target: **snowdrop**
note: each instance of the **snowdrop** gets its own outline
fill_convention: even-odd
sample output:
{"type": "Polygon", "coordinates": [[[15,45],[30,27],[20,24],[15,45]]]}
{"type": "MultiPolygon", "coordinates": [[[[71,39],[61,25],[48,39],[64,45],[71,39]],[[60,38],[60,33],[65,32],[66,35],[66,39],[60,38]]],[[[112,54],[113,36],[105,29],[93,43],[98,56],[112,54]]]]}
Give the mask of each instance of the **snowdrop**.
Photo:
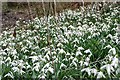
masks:
{"type": "Polygon", "coordinates": [[[12,52],[12,55],[16,55],[17,53],[16,49],[15,48],[12,52]]]}
{"type": "Polygon", "coordinates": [[[83,69],[82,68],[81,72],[85,72],[84,71],[88,73],[89,77],[91,74],[91,69],[88,67],[83,69]]]}
{"type": "Polygon", "coordinates": [[[35,68],[34,66],[32,70],[34,70],[38,72],[39,72],[40,64],[38,63],[33,64],[35,65],[35,68]]]}
{"type": "Polygon", "coordinates": [[[77,51],[76,54],[76,56],[83,55],[81,52],[82,51],[77,51]]]}
{"type": "Polygon", "coordinates": [[[45,79],[45,75],[46,77],[45,73],[44,75],[40,76],[42,75],[37,76],[41,79],[45,79]]]}
{"type": "Polygon", "coordinates": [[[88,57],[84,60],[87,62],[91,61],[90,60],[90,58],[88,57]]]}
{"type": "Polygon", "coordinates": [[[73,60],[71,64],[70,65],[70,66],[75,65],[73,66],[77,67],[77,63],[73,60]]]}
{"type": "Polygon", "coordinates": [[[70,27],[68,28],[75,29],[75,27],[71,25],[67,27],[70,27]]]}
{"type": "Polygon", "coordinates": [[[108,74],[109,76],[112,70],[113,72],[114,70],[114,69],[112,65],[111,64],[107,64],[103,66],[99,69],[106,69],[108,74]]]}
{"type": "Polygon", "coordinates": [[[57,46],[58,47],[63,47],[63,44],[62,43],[58,43],[57,46]]]}
{"type": "Polygon", "coordinates": [[[19,68],[17,67],[12,67],[12,70],[15,72],[19,72],[19,68]]]}
{"type": "Polygon", "coordinates": [[[89,62],[84,62],[83,65],[88,66],[89,64],[89,62]]]}
{"type": "Polygon", "coordinates": [[[84,48],[82,47],[78,47],[77,51],[78,50],[84,50],[84,48]]]}
{"type": "Polygon", "coordinates": [[[60,68],[60,69],[68,67],[64,64],[62,63],[61,63],[60,68]]]}
{"type": "Polygon", "coordinates": [[[13,79],[14,77],[12,72],[11,71],[4,76],[5,77],[9,77],[13,79]]]}
{"type": "Polygon", "coordinates": [[[48,70],[53,74],[54,73],[54,69],[51,67],[49,67],[48,70]]]}
{"type": "Polygon", "coordinates": [[[5,51],[0,49],[0,55],[4,56],[8,54],[5,52],[3,52],[5,51]]]}
{"type": "Polygon", "coordinates": [[[66,55],[66,56],[70,56],[71,55],[68,51],[66,55]]]}
{"type": "Polygon", "coordinates": [[[112,61],[111,64],[113,66],[116,68],[118,67],[118,61],[119,61],[117,57],[115,56],[112,61]]]}
{"type": "Polygon", "coordinates": [[[106,39],[107,38],[108,38],[112,39],[113,37],[111,34],[107,35],[106,39]]]}
{"type": "Polygon", "coordinates": [[[93,73],[95,77],[97,74],[97,69],[93,68],[92,70],[91,68],[91,73],[93,73]]]}
{"type": "Polygon", "coordinates": [[[43,68],[48,68],[50,65],[48,62],[43,68]]]}
{"type": "Polygon", "coordinates": [[[60,49],[59,53],[67,53],[62,49],[60,49]]]}
{"type": "Polygon", "coordinates": [[[48,60],[50,60],[50,56],[47,54],[43,57],[46,58],[48,60]]]}
{"type": "Polygon", "coordinates": [[[116,49],[115,48],[112,48],[107,52],[114,55],[116,54],[116,49]]]}
{"type": "Polygon", "coordinates": [[[80,66],[83,66],[83,62],[85,62],[81,60],[79,63],[80,63],[80,66]]]}
{"type": "Polygon", "coordinates": [[[120,68],[117,68],[116,72],[114,73],[119,74],[120,72],[120,68]]]}
{"type": "Polygon", "coordinates": [[[72,57],[71,55],[69,59],[71,60],[74,59],[73,55],[72,57]]]}
{"type": "Polygon", "coordinates": [[[36,55],[37,53],[32,51],[31,54],[32,55],[36,55]]]}
{"type": "Polygon", "coordinates": [[[28,58],[31,58],[33,63],[38,60],[38,56],[31,56],[28,58]]]}
{"type": "Polygon", "coordinates": [[[92,52],[89,50],[91,49],[88,49],[84,51],[84,53],[88,53],[87,54],[92,52]]]}
{"type": "Polygon", "coordinates": [[[106,78],[104,74],[103,75],[103,71],[102,73],[101,71],[97,73],[97,79],[104,78],[106,78]]]}
{"type": "Polygon", "coordinates": [[[11,62],[11,58],[9,57],[4,61],[7,62],[11,62]]]}
{"type": "Polygon", "coordinates": [[[111,49],[112,48],[111,45],[108,45],[104,47],[104,49],[109,48],[111,49]]]}
{"type": "Polygon", "coordinates": [[[39,25],[34,25],[35,29],[39,29],[39,25]]]}

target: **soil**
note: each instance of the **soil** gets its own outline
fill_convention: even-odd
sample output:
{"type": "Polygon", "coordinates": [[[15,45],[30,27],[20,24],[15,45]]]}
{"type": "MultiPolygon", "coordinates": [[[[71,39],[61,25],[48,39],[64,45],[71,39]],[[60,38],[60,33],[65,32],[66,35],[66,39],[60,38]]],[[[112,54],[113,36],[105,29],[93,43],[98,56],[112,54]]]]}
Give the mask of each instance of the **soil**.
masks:
{"type": "MultiPolygon", "coordinates": [[[[16,21],[25,21],[27,22],[33,18],[37,17],[38,15],[39,17],[43,16],[43,10],[42,3],[33,3],[28,7],[29,6],[25,3],[26,4],[21,3],[17,3],[17,5],[15,2],[14,5],[12,5],[13,3],[9,3],[9,5],[7,5],[11,7],[7,7],[8,8],[2,10],[2,29],[5,30],[13,27],[16,26],[16,21]]],[[[76,3],[78,2],[74,3],[76,2],[72,3],[57,3],[57,7],[56,7],[57,9],[56,10],[58,13],[64,10],[65,9],[69,9],[67,8],[74,9],[78,8],[83,5],[81,4],[83,3],[76,3]]],[[[45,7],[46,11],[48,8],[49,10],[48,3],[45,3],[45,7]]],[[[89,4],[91,3],[88,3],[85,5],[89,4]]]]}

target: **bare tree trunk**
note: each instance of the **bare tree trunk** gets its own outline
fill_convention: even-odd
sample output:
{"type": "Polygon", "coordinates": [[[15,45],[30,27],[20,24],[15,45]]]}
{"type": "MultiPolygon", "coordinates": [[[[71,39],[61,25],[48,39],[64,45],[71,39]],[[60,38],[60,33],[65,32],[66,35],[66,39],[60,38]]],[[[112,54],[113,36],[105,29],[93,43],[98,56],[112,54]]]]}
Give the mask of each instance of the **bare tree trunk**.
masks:
{"type": "Polygon", "coordinates": [[[33,18],[32,13],[30,5],[30,2],[27,0],[28,7],[28,11],[31,21],[33,18]]]}
{"type": "MultiPolygon", "coordinates": [[[[2,30],[2,6],[0,6],[0,34],[2,30]]],[[[2,2],[0,2],[0,5],[2,5],[2,2]]]]}

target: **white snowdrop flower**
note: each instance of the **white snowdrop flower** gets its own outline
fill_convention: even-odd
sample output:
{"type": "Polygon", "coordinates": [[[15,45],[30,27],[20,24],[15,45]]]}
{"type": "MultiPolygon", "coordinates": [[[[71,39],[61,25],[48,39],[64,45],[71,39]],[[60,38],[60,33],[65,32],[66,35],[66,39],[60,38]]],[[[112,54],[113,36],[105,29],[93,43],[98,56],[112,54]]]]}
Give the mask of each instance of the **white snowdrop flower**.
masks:
{"type": "Polygon", "coordinates": [[[91,74],[91,70],[88,66],[88,68],[84,68],[80,71],[83,72],[84,72],[84,71],[88,73],[89,77],[91,74]]]}
{"type": "Polygon", "coordinates": [[[24,53],[29,52],[29,50],[24,50],[24,53]]]}
{"type": "Polygon", "coordinates": [[[16,66],[17,64],[14,62],[11,63],[12,66],[16,66]]]}
{"type": "Polygon", "coordinates": [[[101,78],[105,78],[105,74],[104,76],[103,72],[99,71],[101,72],[98,72],[97,77],[97,79],[101,78]]]}
{"type": "Polygon", "coordinates": [[[88,39],[91,39],[93,37],[89,36],[88,35],[88,39]]]}
{"type": "Polygon", "coordinates": [[[7,61],[11,62],[11,58],[9,56],[5,61],[5,62],[9,62],[7,61]]]}
{"type": "Polygon", "coordinates": [[[103,66],[99,69],[106,69],[108,74],[109,76],[110,74],[112,69],[113,72],[114,70],[114,69],[111,64],[108,64],[103,66]]]}
{"type": "Polygon", "coordinates": [[[48,68],[50,65],[48,62],[43,68],[48,68]]]}
{"type": "Polygon", "coordinates": [[[81,25],[80,21],[79,23],[78,21],[77,25],[81,25]]]}
{"type": "Polygon", "coordinates": [[[20,68],[19,72],[22,76],[23,73],[26,73],[21,69],[20,68]]]}
{"type": "Polygon", "coordinates": [[[88,62],[90,61],[90,58],[88,57],[84,60],[88,62]]]}
{"type": "Polygon", "coordinates": [[[70,23],[66,22],[63,24],[70,25],[68,24],[70,23]]]}
{"type": "Polygon", "coordinates": [[[37,53],[32,51],[31,54],[31,55],[35,55],[37,53]]]}
{"type": "Polygon", "coordinates": [[[37,29],[39,29],[40,26],[39,25],[35,25],[33,26],[37,29]]]}
{"type": "Polygon", "coordinates": [[[72,56],[68,59],[72,59],[71,60],[75,57],[72,56]]]}
{"type": "Polygon", "coordinates": [[[88,62],[84,62],[84,65],[87,66],[90,64],[88,62]]]}
{"type": "Polygon", "coordinates": [[[114,56],[116,53],[116,49],[115,48],[111,48],[108,52],[108,53],[112,53],[114,56]]]}
{"type": "Polygon", "coordinates": [[[7,55],[7,53],[2,50],[0,50],[0,55],[7,55]]]}
{"type": "Polygon", "coordinates": [[[78,59],[76,58],[74,58],[73,61],[78,62],[78,59]]]}
{"type": "Polygon", "coordinates": [[[73,42],[75,42],[79,43],[79,41],[76,37],[73,42]]]}
{"type": "Polygon", "coordinates": [[[77,67],[77,63],[75,61],[71,61],[73,62],[69,65],[73,65],[72,64],[76,67],[77,67]]]}
{"type": "Polygon", "coordinates": [[[62,49],[60,49],[59,53],[67,53],[62,49]]]}
{"type": "Polygon", "coordinates": [[[22,42],[19,42],[19,45],[22,45],[22,42]]]}
{"type": "Polygon", "coordinates": [[[53,59],[56,59],[56,56],[53,56],[53,59]]]}
{"type": "Polygon", "coordinates": [[[33,63],[38,60],[38,56],[31,56],[28,58],[31,58],[33,63]]]}
{"type": "Polygon", "coordinates": [[[19,72],[19,68],[17,67],[12,67],[12,70],[15,72],[19,72]]]}
{"type": "Polygon", "coordinates": [[[109,59],[109,61],[112,61],[113,57],[113,56],[108,55],[109,59]]]}
{"type": "Polygon", "coordinates": [[[117,68],[116,73],[117,74],[119,74],[120,72],[120,68],[117,68]]]}
{"type": "Polygon", "coordinates": [[[24,63],[24,61],[22,60],[18,60],[17,64],[18,62],[18,66],[20,69],[25,68],[24,63]]]}
{"type": "Polygon", "coordinates": [[[21,51],[25,51],[27,49],[26,45],[25,47],[22,47],[21,51]]]}
{"type": "Polygon", "coordinates": [[[47,53],[44,57],[48,59],[46,60],[50,60],[50,58],[48,54],[47,53]]]}
{"type": "Polygon", "coordinates": [[[49,67],[48,70],[53,74],[54,73],[54,69],[51,67],[49,67]]]}
{"type": "Polygon", "coordinates": [[[38,72],[39,72],[39,66],[36,65],[33,69],[34,70],[38,72]]]}
{"type": "Polygon", "coordinates": [[[15,46],[15,43],[9,43],[10,46],[15,46]]]}
{"type": "Polygon", "coordinates": [[[38,76],[39,77],[41,77],[39,78],[44,80],[45,79],[45,75],[40,76],[42,77],[38,76]]]}
{"type": "Polygon", "coordinates": [[[68,67],[64,64],[62,63],[61,63],[60,68],[60,69],[68,67]]]}
{"type": "Polygon", "coordinates": [[[78,26],[79,31],[80,30],[82,30],[84,29],[80,26],[78,26]]]}
{"type": "Polygon", "coordinates": [[[69,56],[71,55],[68,51],[66,55],[69,56]]]}
{"type": "Polygon", "coordinates": [[[63,44],[62,43],[58,43],[57,46],[58,47],[63,47],[63,44]]]}
{"type": "Polygon", "coordinates": [[[94,37],[100,35],[100,33],[98,31],[97,33],[93,33],[92,37],[93,36],[94,37]]]}
{"type": "Polygon", "coordinates": [[[117,57],[115,56],[112,61],[111,65],[115,67],[116,69],[118,65],[118,61],[119,61],[117,57]]]}
{"type": "Polygon", "coordinates": [[[16,48],[15,50],[14,49],[12,53],[13,55],[17,54],[16,48]]]}
{"type": "Polygon", "coordinates": [[[43,58],[41,58],[41,61],[46,62],[46,60],[43,56],[43,58]]]}
{"type": "Polygon", "coordinates": [[[90,49],[88,49],[83,52],[85,53],[91,53],[90,49]]]}
{"type": "Polygon", "coordinates": [[[67,27],[70,27],[68,28],[75,29],[75,27],[71,25],[67,27]]]}
{"type": "Polygon", "coordinates": [[[78,50],[84,50],[84,48],[82,47],[78,47],[77,51],[78,50]]]}
{"type": "Polygon", "coordinates": [[[112,40],[113,37],[111,34],[107,35],[106,39],[107,38],[111,38],[112,40]]]}
{"type": "Polygon", "coordinates": [[[26,68],[28,69],[32,67],[28,64],[26,68]]]}
{"type": "Polygon", "coordinates": [[[25,37],[24,33],[22,36],[21,34],[21,38],[25,38],[25,37]]]}
{"type": "Polygon", "coordinates": [[[106,41],[106,39],[103,39],[104,44],[106,41]]]}
{"type": "Polygon", "coordinates": [[[68,40],[64,38],[64,41],[62,42],[67,43],[70,42],[68,40]]]}
{"type": "Polygon", "coordinates": [[[83,61],[78,62],[80,63],[80,66],[83,66],[83,61]]]}
{"type": "Polygon", "coordinates": [[[81,52],[82,51],[77,51],[76,54],[76,56],[83,55],[81,52]]]}
{"type": "Polygon", "coordinates": [[[4,76],[5,77],[9,77],[13,79],[14,77],[12,72],[11,71],[4,76]]]}
{"type": "Polygon", "coordinates": [[[95,73],[94,74],[95,77],[97,75],[97,71],[94,67],[92,70],[91,68],[91,73],[95,73]]]}
{"type": "Polygon", "coordinates": [[[54,62],[57,63],[59,59],[57,58],[55,58],[54,62]]]}
{"type": "Polygon", "coordinates": [[[3,51],[9,51],[11,49],[7,48],[3,51]]]}
{"type": "Polygon", "coordinates": [[[109,48],[111,49],[112,48],[111,45],[108,45],[104,47],[104,49],[109,48]]]}

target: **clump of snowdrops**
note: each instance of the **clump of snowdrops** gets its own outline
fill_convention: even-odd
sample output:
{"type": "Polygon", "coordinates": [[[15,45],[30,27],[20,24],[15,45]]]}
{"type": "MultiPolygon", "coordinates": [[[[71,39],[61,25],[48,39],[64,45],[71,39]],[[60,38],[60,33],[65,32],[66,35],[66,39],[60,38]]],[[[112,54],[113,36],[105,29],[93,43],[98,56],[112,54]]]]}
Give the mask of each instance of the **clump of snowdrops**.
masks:
{"type": "Polygon", "coordinates": [[[16,37],[13,37],[13,31],[4,31],[0,36],[0,53],[2,60],[2,71],[1,78],[9,78],[16,79],[20,78],[27,79],[25,78],[31,79],[29,78],[48,79],[54,79],[59,80],[70,79],[74,80],[75,79],[88,78],[86,79],[96,78],[94,79],[101,78],[115,78],[120,77],[120,67],[119,63],[120,51],[120,45],[118,29],[119,26],[117,26],[120,22],[120,6],[118,5],[108,5],[107,9],[103,7],[102,11],[90,7],[78,9],[73,11],[71,10],[66,10],[61,13],[57,17],[51,16],[46,17],[46,16],[40,18],[36,18],[31,22],[25,24],[26,28],[24,29],[19,28],[19,24],[16,30],[16,37]],[[45,19],[47,18],[48,20],[45,19]]]}

